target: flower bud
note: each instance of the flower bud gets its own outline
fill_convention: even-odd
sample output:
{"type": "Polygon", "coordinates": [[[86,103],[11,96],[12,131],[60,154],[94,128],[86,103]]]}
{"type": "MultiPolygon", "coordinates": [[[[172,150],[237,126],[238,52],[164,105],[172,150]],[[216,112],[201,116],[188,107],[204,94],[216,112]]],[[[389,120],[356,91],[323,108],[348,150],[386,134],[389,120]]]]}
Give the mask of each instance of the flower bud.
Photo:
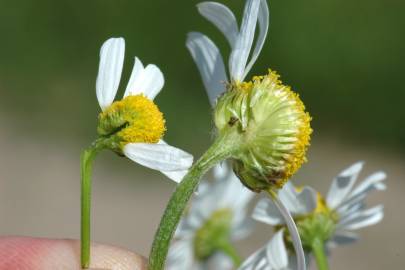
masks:
{"type": "Polygon", "coordinates": [[[305,155],[309,144],[312,131],[310,124],[311,119],[298,95],[287,86],[283,85],[276,73],[269,70],[267,75],[253,78],[252,82],[233,83],[228,85],[228,89],[219,99],[215,109],[215,124],[220,134],[232,128],[237,130],[240,137],[240,145],[239,150],[234,156],[234,170],[244,184],[252,190],[258,192],[265,189],[274,188],[281,188],[286,181],[295,173],[306,160],[305,155]]]}

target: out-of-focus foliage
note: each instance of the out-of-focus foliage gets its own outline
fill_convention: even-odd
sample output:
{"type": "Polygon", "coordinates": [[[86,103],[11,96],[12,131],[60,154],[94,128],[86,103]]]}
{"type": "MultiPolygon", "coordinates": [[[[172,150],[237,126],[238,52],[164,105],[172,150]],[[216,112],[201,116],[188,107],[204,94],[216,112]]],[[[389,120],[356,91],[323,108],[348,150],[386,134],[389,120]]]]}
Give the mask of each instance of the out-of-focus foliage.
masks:
{"type": "MultiPolygon", "coordinates": [[[[166,117],[169,130],[167,136],[185,147],[192,147],[197,139],[208,141],[211,124],[211,113],[198,72],[184,45],[186,33],[192,30],[204,32],[214,39],[227,57],[229,51],[226,42],[216,29],[197,14],[195,6],[199,1],[149,1],[131,0],[100,1],[44,0],[32,1],[26,0],[4,1],[0,1],[0,111],[3,118],[9,118],[29,134],[45,134],[50,137],[60,137],[78,139],[95,135],[95,118],[99,110],[95,96],[95,79],[98,67],[98,51],[103,41],[112,36],[123,36],[126,40],[126,59],[120,93],[122,94],[133,64],[133,56],[138,56],[146,63],[156,63],[166,76],[166,86],[157,101],[166,117]]],[[[403,80],[405,52],[404,48],[405,2],[398,0],[360,0],[354,1],[334,0],[283,1],[271,0],[270,5],[271,18],[269,38],[252,74],[265,74],[268,68],[275,69],[282,75],[282,79],[300,93],[314,119],[315,134],[335,133],[358,140],[405,146],[405,110],[402,104],[405,99],[405,92],[403,80]]],[[[242,0],[223,1],[240,15],[244,4],[242,0]]],[[[198,145],[197,150],[205,149],[205,145],[198,145]]]]}

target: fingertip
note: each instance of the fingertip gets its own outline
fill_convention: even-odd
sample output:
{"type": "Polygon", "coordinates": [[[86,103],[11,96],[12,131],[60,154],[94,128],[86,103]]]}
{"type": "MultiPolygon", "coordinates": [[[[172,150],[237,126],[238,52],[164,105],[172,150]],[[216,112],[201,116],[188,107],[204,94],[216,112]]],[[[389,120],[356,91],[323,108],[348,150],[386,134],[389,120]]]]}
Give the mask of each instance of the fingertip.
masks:
{"type": "MultiPolygon", "coordinates": [[[[4,237],[0,239],[0,270],[10,270],[14,269],[23,270],[81,270],[80,263],[80,245],[79,241],[73,240],[60,240],[37,238],[15,237],[4,237]]],[[[91,261],[90,268],[93,270],[146,270],[146,260],[141,256],[121,248],[100,244],[92,243],[91,252],[91,261]]]]}

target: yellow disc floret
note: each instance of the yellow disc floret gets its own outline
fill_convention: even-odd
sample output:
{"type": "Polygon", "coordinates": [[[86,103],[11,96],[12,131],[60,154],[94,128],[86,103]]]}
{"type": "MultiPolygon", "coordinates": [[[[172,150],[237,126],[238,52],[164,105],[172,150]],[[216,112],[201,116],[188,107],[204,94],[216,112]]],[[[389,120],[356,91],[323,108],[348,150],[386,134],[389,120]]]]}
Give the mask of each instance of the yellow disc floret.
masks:
{"type": "Polygon", "coordinates": [[[310,142],[310,136],[312,132],[310,125],[311,118],[305,110],[305,107],[298,94],[292,91],[290,87],[282,84],[277,73],[270,70],[266,76],[255,76],[252,81],[248,82],[233,83],[228,86],[228,90],[218,101],[215,111],[215,123],[220,133],[236,125],[242,138],[243,149],[235,159],[234,169],[244,184],[253,190],[258,191],[272,187],[281,188],[284,184],[301,166],[306,160],[306,152],[310,142]]]}
{"type": "Polygon", "coordinates": [[[163,115],[153,101],[141,94],[141,95],[128,96],[122,100],[115,102],[104,111],[100,113],[99,118],[98,133],[103,136],[116,135],[122,148],[126,143],[157,143],[162,137],[166,129],[163,115]]]}
{"type": "Polygon", "coordinates": [[[322,214],[322,213],[326,214],[331,212],[331,211],[328,207],[325,200],[322,195],[318,192],[317,193],[317,202],[316,207],[313,212],[315,213],[313,214],[322,214]]]}

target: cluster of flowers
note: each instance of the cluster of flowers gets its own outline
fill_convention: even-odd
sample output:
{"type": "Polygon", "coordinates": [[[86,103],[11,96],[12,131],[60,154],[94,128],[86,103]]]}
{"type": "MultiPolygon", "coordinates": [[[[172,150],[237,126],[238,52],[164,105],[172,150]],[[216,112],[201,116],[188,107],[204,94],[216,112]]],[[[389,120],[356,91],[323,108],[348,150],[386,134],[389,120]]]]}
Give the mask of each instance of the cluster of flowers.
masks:
{"type": "MultiPolygon", "coordinates": [[[[274,228],[275,233],[267,243],[248,258],[239,266],[238,270],[297,270],[297,262],[286,235],[284,220],[273,201],[266,198],[261,199],[254,208],[252,215],[248,215],[248,209],[254,194],[241,184],[239,180],[226,164],[215,168],[211,178],[203,183],[188,212],[181,222],[175,236],[175,241],[170,250],[167,269],[173,270],[200,269],[235,269],[235,261],[231,260],[228,249],[220,241],[224,240],[230,243],[247,237],[252,231],[253,220],[268,224],[274,228]],[[200,248],[209,245],[211,254],[200,254],[200,248]],[[211,235],[207,234],[205,240],[202,235],[209,227],[216,232],[211,235]],[[221,236],[216,230],[215,225],[222,226],[221,236]],[[226,222],[220,219],[226,218],[226,222]]],[[[358,239],[355,230],[378,223],[383,217],[383,206],[381,205],[366,209],[366,195],[372,191],[385,189],[385,172],[375,172],[354,187],[363,166],[363,162],[358,162],[338,174],[333,181],[326,198],[309,186],[297,187],[288,182],[279,192],[280,199],[292,214],[297,223],[306,253],[307,263],[309,264],[311,255],[312,241],[318,239],[325,242],[328,249],[340,245],[352,243],[358,239]]]]}
{"type": "Polygon", "coordinates": [[[97,98],[101,108],[97,130],[99,137],[82,155],[82,267],[89,267],[91,164],[98,151],[109,149],[142,165],[161,172],[179,184],[168,205],[155,238],[149,260],[149,270],[162,270],[165,265],[168,270],[213,269],[267,270],[304,269],[313,255],[320,270],[329,269],[324,251],[337,244],[354,242],[358,237],[353,231],[379,222],[383,216],[382,205],[367,209],[365,201],[368,192],[385,189],[383,172],[374,173],[354,188],[355,183],[363,166],[361,161],[343,171],[335,178],[326,197],[310,187],[297,187],[288,181],[306,160],[306,153],[312,131],[310,124],[311,119],[298,95],[280,81],[279,76],[271,69],[265,76],[255,76],[250,82],[245,79],[263,48],[269,26],[269,12],[266,0],[247,0],[240,28],[233,13],[224,5],[214,2],[203,2],[198,5],[198,12],[217,27],[226,38],[231,48],[229,58],[228,73],[221,54],[215,44],[205,35],[195,32],[189,33],[186,44],[199,70],[211,104],[213,108],[217,138],[204,155],[194,164],[192,155],[167,144],[162,138],[166,129],[163,115],[153,101],[164,85],[164,77],[159,68],[151,63],[145,67],[137,57],[122,100],[113,102],[119,87],[124,58],[125,44],[123,38],[111,38],[104,43],[100,52],[100,64],[96,87],[97,98]],[[265,245],[245,260],[241,259],[232,242],[247,237],[251,233],[254,220],[268,224],[274,228],[274,234],[265,245]],[[255,194],[262,191],[267,192],[271,197],[259,201],[250,215],[250,204],[255,194]],[[211,168],[211,179],[204,179],[199,186],[199,179],[211,168]],[[194,199],[186,210],[187,203],[194,193],[194,199]]]}

